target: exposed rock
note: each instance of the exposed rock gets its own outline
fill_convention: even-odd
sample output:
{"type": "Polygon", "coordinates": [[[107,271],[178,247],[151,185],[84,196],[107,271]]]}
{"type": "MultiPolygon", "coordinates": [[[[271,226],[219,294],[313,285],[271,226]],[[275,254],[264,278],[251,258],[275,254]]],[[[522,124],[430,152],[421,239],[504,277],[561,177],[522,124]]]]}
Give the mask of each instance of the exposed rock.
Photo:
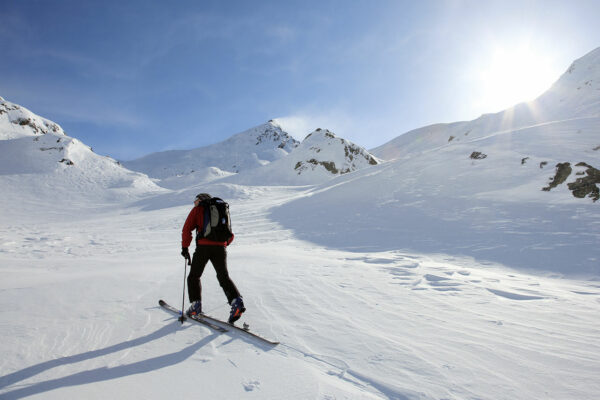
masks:
{"type": "Polygon", "coordinates": [[[572,170],[570,163],[566,162],[564,163],[560,163],[556,165],[556,172],[555,176],[551,180],[550,185],[542,189],[544,191],[549,191],[552,189],[565,182],[569,175],[571,174],[572,170]]]}
{"type": "Polygon", "coordinates": [[[584,198],[588,195],[595,203],[600,197],[600,191],[597,184],[600,184],[600,171],[597,169],[585,163],[581,162],[576,165],[578,166],[587,167],[587,176],[578,179],[574,182],[568,184],[568,188],[572,191],[573,195],[578,198],[584,198]]]}
{"type": "Polygon", "coordinates": [[[479,160],[484,159],[488,156],[485,154],[480,152],[474,151],[470,156],[471,159],[475,159],[479,160]]]}
{"type": "Polygon", "coordinates": [[[61,163],[66,163],[64,164],[71,166],[75,164],[71,161],[71,160],[64,158],[59,161],[61,163]]]}
{"type": "Polygon", "coordinates": [[[318,176],[320,170],[328,173],[322,177],[328,176],[345,174],[352,172],[370,165],[376,165],[380,162],[366,150],[347,140],[338,137],[332,132],[326,129],[318,128],[306,137],[300,146],[293,152],[289,156],[293,162],[294,169],[298,175],[318,176]]]}
{"type": "Polygon", "coordinates": [[[521,163],[521,165],[527,164],[526,163],[529,158],[530,157],[524,157],[526,158],[522,158],[521,163]]]}
{"type": "Polygon", "coordinates": [[[544,169],[542,168],[548,164],[548,162],[546,161],[542,161],[544,162],[540,162],[540,169],[544,169]]]}
{"type": "MultiPolygon", "coordinates": [[[[319,161],[315,159],[311,159],[306,161],[306,163],[316,166],[320,165],[324,167],[325,169],[333,174],[341,173],[336,167],[335,162],[319,161]]],[[[307,167],[304,162],[300,161],[296,164],[294,169],[298,171],[298,174],[301,174],[307,167]]],[[[351,172],[348,170],[344,170],[346,171],[341,171],[342,175],[344,173],[351,172]]]]}

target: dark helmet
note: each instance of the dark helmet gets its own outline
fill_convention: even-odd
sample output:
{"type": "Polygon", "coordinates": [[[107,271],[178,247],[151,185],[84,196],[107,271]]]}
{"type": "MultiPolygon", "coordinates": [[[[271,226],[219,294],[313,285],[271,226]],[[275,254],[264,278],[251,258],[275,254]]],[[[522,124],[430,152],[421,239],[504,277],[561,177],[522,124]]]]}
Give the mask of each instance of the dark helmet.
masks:
{"type": "Polygon", "coordinates": [[[194,198],[197,200],[198,200],[202,201],[211,199],[213,197],[210,194],[206,193],[200,193],[194,198]]]}

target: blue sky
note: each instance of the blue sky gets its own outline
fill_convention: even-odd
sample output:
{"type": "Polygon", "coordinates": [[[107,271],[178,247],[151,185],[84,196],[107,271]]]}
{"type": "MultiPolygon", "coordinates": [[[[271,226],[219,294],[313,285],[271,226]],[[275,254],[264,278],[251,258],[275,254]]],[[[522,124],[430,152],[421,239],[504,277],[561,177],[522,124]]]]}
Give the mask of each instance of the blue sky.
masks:
{"type": "Polygon", "coordinates": [[[0,95],[60,124],[70,136],[79,138],[99,153],[125,160],[168,149],[189,149],[221,141],[232,135],[275,118],[299,140],[320,126],[367,148],[376,147],[412,129],[434,123],[473,119],[484,113],[498,111],[518,102],[532,99],[546,89],[567,69],[571,62],[600,46],[600,1],[448,1],[309,1],[152,1],[104,1],[0,0],[0,95]]]}

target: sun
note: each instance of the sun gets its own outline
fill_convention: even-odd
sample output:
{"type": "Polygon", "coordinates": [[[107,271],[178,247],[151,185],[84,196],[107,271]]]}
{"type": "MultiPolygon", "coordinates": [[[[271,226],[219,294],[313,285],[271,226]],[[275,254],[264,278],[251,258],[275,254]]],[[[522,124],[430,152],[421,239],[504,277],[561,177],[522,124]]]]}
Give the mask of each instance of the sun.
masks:
{"type": "Polygon", "coordinates": [[[476,108],[481,109],[485,112],[497,112],[522,102],[532,100],[547,90],[558,77],[550,57],[540,53],[529,46],[524,45],[511,48],[501,47],[496,47],[481,65],[476,74],[478,83],[478,89],[479,95],[476,101],[476,108]]]}

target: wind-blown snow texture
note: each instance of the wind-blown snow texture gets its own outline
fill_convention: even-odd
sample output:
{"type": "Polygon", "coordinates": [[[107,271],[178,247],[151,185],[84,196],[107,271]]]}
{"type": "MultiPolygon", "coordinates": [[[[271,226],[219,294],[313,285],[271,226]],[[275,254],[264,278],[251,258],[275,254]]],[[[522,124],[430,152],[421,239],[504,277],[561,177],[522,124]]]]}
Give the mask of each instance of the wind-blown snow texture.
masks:
{"type": "MultiPolygon", "coordinates": [[[[173,154],[173,165],[162,152],[128,164],[151,174],[153,178],[126,169],[65,134],[59,126],[9,102],[0,101],[0,219],[0,333],[0,398],[197,398],[326,399],[595,399],[600,391],[600,250],[600,202],[594,200],[595,170],[600,168],[600,49],[576,61],[548,92],[532,103],[473,121],[427,127],[405,134],[370,153],[322,129],[299,144],[272,140],[256,144],[257,132],[275,132],[285,141],[284,132],[271,123],[232,137],[235,152],[229,158],[222,143],[210,150],[221,157],[211,163],[206,148],[173,154]],[[236,333],[218,335],[202,326],[181,323],[156,305],[160,297],[176,305],[181,300],[183,259],[179,255],[180,231],[195,194],[203,191],[229,200],[236,239],[228,250],[230,274],[242,292],[248,310],[243,318],[257,332],[282,342],[273,349],[236,333]],[[188,156],[194,160],[194,171],[182,169],[188,156]]],[[[203,278],[204,309],[213,315],[226,317],[229,308],[209,265],[203,278]]]]}

